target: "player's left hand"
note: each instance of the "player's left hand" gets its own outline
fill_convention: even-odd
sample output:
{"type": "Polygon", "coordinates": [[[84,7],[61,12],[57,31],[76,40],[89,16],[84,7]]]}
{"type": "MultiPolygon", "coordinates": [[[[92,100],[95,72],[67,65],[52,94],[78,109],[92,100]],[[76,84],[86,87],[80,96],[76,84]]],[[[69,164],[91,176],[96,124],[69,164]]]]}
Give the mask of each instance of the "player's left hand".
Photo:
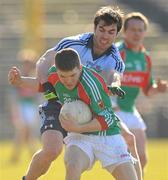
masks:
{"type": "Polygon", "coordinates": [[[108,86],[108,90],[110,90],[111,91],[113,95],[117,95],[119,98],[124,99],[124,98],[126,94],[124,90],[123,90],[118,86],[108,86]]]}
{"type": "Polygon", "coordinates": [[[19,86],[21,82],[21,74],[20,70],[16,67],[15,66],[13,67],[9,70],[8,76],[8,80],[9,84],[16,86],[19,86]]]}
{"type": "Polygon", "coordinates": [[[158,92],[161,92],[162,93],[166,91],[168,87],[168,82],[164,80],[161,80],[159,77],[157,80],[157,88],[158,92]]]}

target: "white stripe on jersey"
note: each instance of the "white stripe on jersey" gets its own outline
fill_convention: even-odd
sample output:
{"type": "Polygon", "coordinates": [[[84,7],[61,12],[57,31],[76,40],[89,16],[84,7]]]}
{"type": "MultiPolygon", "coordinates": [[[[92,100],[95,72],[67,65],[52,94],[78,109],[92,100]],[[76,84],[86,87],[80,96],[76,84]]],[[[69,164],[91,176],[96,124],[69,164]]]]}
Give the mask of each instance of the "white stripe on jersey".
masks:
{"type": "Polygon", "coordinates": [[[102,99],[101,96],[99,89],[97,86],[97,85],[93,79],[92,79],[88,73],[87,71],[86,73],[86,77],[87,76],[89,80],[90,78],[91,84],[91,85],[95,87],[95,91],[97,92],[98,98],[100,101],[102,99]]]}
{"type": "Polygon", "coordinates": [[[83,78],[86,82],[88,86],[89,86],[95,100],[95,102],[99,102],[102,98],[101,99],[101,95],[97,86],[95,82],[86,71],[84,71],[83,76],[83,78]]]}
{"type": "Polygon", "coordinates": [[[53,50],[58,51],[62,49],[70,47],[74,45],[79,45],[86,46],[87,42],[75,41],[69,40],[67,40],[63,42],[58,45],[58,46],[53,50]]]}

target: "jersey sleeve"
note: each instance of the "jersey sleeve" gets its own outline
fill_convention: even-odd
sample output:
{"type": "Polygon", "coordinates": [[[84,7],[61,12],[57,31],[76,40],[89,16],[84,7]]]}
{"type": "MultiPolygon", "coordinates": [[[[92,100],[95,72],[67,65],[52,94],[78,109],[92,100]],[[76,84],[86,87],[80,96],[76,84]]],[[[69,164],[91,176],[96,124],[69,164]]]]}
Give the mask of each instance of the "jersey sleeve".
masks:
{"type": "Polygon", "coordinates": [[[79,35],[75,35],[77,36],[71,36],[64,38],[59,42],[58,42],[56,46],[55,45],[52,49],[57,52],[57,51],[61,51],[59,50],[66,48],[71,47],[75,44],[74,43],[79,41],[80,40],[79,35]]]}
{"type": "Polygon", "coordinates": [[[145,57],[147,64],[147,73],[148,77],[147,75],[148,79],[147,77],[148,80],[144,88],[143,87],[143,91],[146,95],[148,92],[148,91],[152,85],[156,83],[153,77],[152,68],[152,61],[148,53],[145,53],[145,57]]]}
{"type": "Polygon", "coordinates": [[[91,99],[91,103],[90,105],[92,110],[95,115],[96,118],[99,122],[102,128],[102,130],[106,130],[110,127],[113,126],[114,118],[114,114],[111,107],[112,106],[111,103],[110,97],[108,96],[108,92],[107,87],[103,79],[104,78],[102,78],[98,76],[96,80],[90,79],[90,78],[86,73],[86,78],[87,78],[86,82],[89,87],[90,91],[89,95],[91,99]]]}
{"type": "MultiPolygon", "coordinates": [[[[48,82],[50,82],[53,86],[56,79],[55,76],[56,72],[56,68],[57,67],[53,66],[49,68],[48,73],[48,82]]],[[[38,92],[45,92],[43,87],[41,83],[39,83],[38,92]]]]}
{"type": "Polygon", "coordinates": [[[105,101],[111,101],[105,96],[108,96],[103,93],[101,93],[102,89],[99,89],[100,94],[101,98],[99,101],[95,101],[95,99],[92,100],[92,106],[94,106],[94,110],[96,107],[96,114],[95,116],[96,118],[99,122],[101,126],[101,131],[106,130],[113,126],[114,118],[114,113],[112,111],[111,105],[110,105],[105,101]]]}
{"type": "Polygon", "coordinates": [[[68,40],[68,38],[65,38],[63,39],[56,44],[58,45],[55,45],[52,49],[57,52],[62,49],[64,49],[68,40]]]}

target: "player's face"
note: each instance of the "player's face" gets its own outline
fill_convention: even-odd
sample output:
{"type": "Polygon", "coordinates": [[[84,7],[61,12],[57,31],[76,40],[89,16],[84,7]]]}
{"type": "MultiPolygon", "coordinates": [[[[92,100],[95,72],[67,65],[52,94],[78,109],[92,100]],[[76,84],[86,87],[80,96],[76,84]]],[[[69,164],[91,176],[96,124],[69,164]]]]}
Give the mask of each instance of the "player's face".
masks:
{"type": "Polygon", "coordinates": [[[61,82],[67,89],[71,90],[75,88],[79,81],[79,80],[81,73],[81,69],[80,69],[76,67],[72,70],[70,71],[62,71],[58,69],[57,71],[59,78],[61,82]]]}
{"type": "Polygon", "coordinates": [[[124,33],[124,37],[127,43],[128,42],[131,46],[136,47],[141,46],[143,42],[146,32],[144,22],[140,20],[134,19],[132,19],[128,21],[128,25],[127,28],[124,33]]]}
{"type": "Polygon", "coordinates": [[[104,51],[108,49],[112,44],[115,40],[117,35],[117,26],[116,24],[108,25],[108,27],[102,19],[96,27],[95,26],[94,35],[94,46],[95,46],[99,49],[101,50],[99,51],[104,51]]]}

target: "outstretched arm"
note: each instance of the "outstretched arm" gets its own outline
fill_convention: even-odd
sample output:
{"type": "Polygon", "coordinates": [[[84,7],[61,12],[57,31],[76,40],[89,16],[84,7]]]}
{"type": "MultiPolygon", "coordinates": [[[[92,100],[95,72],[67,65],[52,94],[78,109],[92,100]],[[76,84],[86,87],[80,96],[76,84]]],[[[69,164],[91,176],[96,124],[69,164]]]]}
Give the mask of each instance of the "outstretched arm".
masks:
{"type": "Polygon", "coordinates": [[[32,89],[36,91],[38,91],[39,87],[39,83],[36,77],[27,77],[21,76],[21,74],[20,70],[16,67],[12,67],[9,71],[8,76],[8,82],[12,85],[18,87],[27,87],[32,89]]]}

